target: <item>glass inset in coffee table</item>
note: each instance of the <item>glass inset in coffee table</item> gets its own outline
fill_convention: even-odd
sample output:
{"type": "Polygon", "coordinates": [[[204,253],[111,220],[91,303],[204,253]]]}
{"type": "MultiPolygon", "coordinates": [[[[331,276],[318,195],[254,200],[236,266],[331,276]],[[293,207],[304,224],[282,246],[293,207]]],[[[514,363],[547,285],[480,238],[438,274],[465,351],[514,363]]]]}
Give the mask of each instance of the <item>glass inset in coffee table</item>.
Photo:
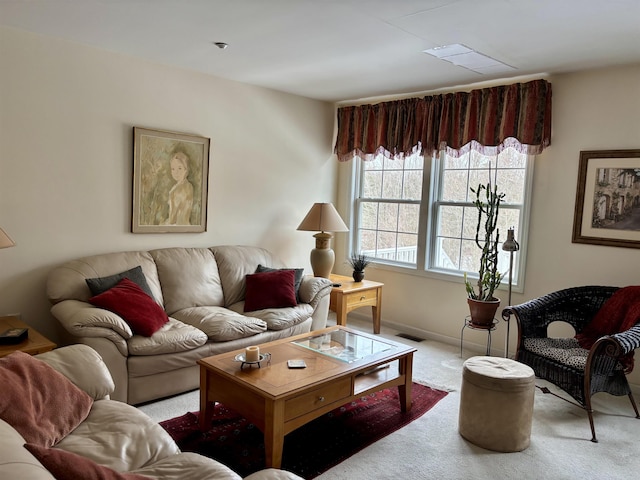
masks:
{"type": "Polygon", "coordinates": [[[363,359],[382,352],[386,352],[396,348],[396,345],[382,341],[376,338],[354,331],[336,328],[331,330],[326,333],[315,335],[291,342],[293,343],[339,360],[348,363],[363,359]]]}
{"type": "Polygon", "coordinates": [[[277,468],[281,465],[284,436],[291,431],[328,412],[364,395],[387,388],[398,387],[401,411],[408,411],[411,407],[412,361],[415,348],[340,326],[337,326],[260,345],[260,351],[271,354],[271,364],[259,369],[241,369],[239,363],[234,361],[235,356],[245,350],[238,350],[198,360],[201,370],[200,399],[200,422],[204,431],[210,424],[214,415],[214,402],[220,402],[234,409],[262,430],[265,440],[266,466],[277,468]],[[303,359],[308,367],[299,369],[289,369],[286,361],[291,359],[303,359]]]}

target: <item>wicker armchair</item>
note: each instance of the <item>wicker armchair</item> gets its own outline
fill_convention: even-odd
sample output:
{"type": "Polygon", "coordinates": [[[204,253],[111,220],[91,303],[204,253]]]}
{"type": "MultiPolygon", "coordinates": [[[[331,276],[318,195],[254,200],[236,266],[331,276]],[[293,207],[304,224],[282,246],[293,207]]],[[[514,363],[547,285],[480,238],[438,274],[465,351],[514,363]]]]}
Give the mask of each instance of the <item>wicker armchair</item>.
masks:
{"type": "MultiPolygon", "coordinates": [[[[583,349],[574,338],[556,339],[547,337],[547,328],[554,321],[568,322],[579,334],[592,319],[605,302],[619,288],[606,286],[582,286],[557,291],[519,305],[506,307],[502,313],[503,320],[509,321],[513,314],[517,320],[518,334],[516,360],[530,366],[538,377],[550,382],[571,396],[577,403],[555,395],[586,410],[589,419],[593,442],[597,442],[590,396],[598,392],[605,392],[618,396],[628,395],[637,418],[640,418],[637,406],[628,383],[620,358],[640,346],[640,322],[627,331],[598,339],[590,350],[583,349]]],[[[545,393],[552,393],[546,388],[540,388],[545,393]]]]}

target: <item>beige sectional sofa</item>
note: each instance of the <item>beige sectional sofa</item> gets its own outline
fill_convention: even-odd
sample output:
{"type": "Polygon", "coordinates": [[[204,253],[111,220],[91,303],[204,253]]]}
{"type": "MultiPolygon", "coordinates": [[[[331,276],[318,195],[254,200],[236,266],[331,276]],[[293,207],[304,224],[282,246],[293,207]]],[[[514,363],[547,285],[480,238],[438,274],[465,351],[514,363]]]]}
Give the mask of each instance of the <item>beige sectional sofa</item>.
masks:
{"type": "Polygon", "coordinates": [[[155,250],[111,253],[76,259],[54,268],[48,276],[47,294],[52,305],[52,313],[77,341],[91,346],[99,353],[108,367],[115,382],[112,398],[132,405],[199,388],[199,371],[196,361],[208,356],[326,327],[331,283],[328,279],[302,275],[298,268],[299,288],[295,305],[282,308],[267,308],[245,312],[246,276],[255,273],[259,266],[275,269],[289,267],[265,249],[249,246],[217,246],[208,248],[168,248],[155,250]],[[88,286],[87,279],[93,282],[134,269],[141,273],[151,296],[168,314],[168,322],[150,336],[135,334],[127,321],[112,311],[94,306],[90,301],[95,294],[88,286]]]}
{"type": "MultiPolygon", "coordinates": [[[[194,453],[181,452],[171,437],[156,423],[134,406],[108,399],[115,385],[107,368],[96,351],[85,345],[70,345],[36,356],[35,360],[41,360],[65,377],[55,378],[45,370],[45,374],[52,379],[46,387],[56,389],[60,397],[67,398],[70,389],[79,388],[78,395],[73,395],[83,406],[82,414],[77,414],[78,407],[67,403],[61,407],[51,395],[41,398],[36,394],[30,401],[20,393],[23,399],[18,408],[23,411],[37,404],[38,415],[33,417],[34,427],[25,426],[24,418],[11,425],[0,418],[0,479],[54,480],[53,472],[65,471],[64,478],[115,478],[107,469],[141,475],[146,478],[160,480],[204,479],[241,480],[240,476],[221,463],[194,453]],[[40,428],[49,431],[71,431],[56,442],[44,442],[34,454],[24,446],[28,443],[31,447],[41,437],[34,433],[40,428]]],[[[266,469],[249,475],[246,480],[302,480],[298,476],[284,470],[266,469]]],[[[28,367],[32,357],[25,356],[13,364],[21,366],[12,370],[18,377],[44,367],[28,367]]],[[[0,412],[15,420],[8,407],[0,412]]],[[[26,392],[40,393],[37,385],[26,392]]]]}

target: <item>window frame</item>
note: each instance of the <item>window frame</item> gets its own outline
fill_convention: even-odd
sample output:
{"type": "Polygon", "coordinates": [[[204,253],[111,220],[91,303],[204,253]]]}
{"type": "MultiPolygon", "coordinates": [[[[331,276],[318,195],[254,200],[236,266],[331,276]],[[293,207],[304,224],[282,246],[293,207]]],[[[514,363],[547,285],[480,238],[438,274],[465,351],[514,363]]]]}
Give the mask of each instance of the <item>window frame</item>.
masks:
{"type": "MultiPolygon", "coordinates": [[[[422,197],[420,201],[420,208],[416,260],[416,265],[378,259],[373,260],[376,268],[457,283],[464,283],[464,272],[460,270],[447,270],[431,267],[431,254],[436,237],[437,226],[436,205],[438,188],[440,188],[445,151],[440,151],[432,157],[423,157],[423,170],[422,197]]],[[[532,201],[535,155],[527,155],[523,197],[523,204],[520,210],[520,225],[515,237],[521,249],[512,256],[517,273],[512,279],[512,290],[521,293],[524,289],[531,206],[532,201]]],[[[363,175],[363,160],[355,156],[353,162],[351,188],[351,205],[350,212],[352,227],[349,234],[349,254],[360,251],[358,230],[361,223],[360,211],[363,175]]],[[[375,200],[397,203],[416,203],[412,200],[386,199],[380,198],[375,200]]],[[[508,288],[508,270],[499,289],[508,288]]],[[[506,231],[501,238],[506,239],[506,231]]],[[[469,272],[472,279],[474,272],[469,272]]]]}
{"type": "MultiPolygon", "coordinates": [[[[416,155],[423,159],[422,172],[422,191],[420,200],[396,198],[391,199],[380,197],[366,197],[362,196],[363,191],[364,167],[364,161],[356,156],[353,160],[354,166],[352,170],[353,180],[353,190],[351,195],[352,203],[352,208],[350,213],[352,220],[352,227],[349,234],[349,243],[350,247],[349,256],[353,253],[360,253],[361,246],[359,241],[360,237],[354,233],[359,231],[361,223],[361,210],[360,206],[364,203],[390,203],[398,205],[418,205],[419,209],[418,230],[417,234],[418,242],[416,254],[417,260],[417,265],[420,260],[420,250],[419,246],[420,238],[422,234],[420,226],[422,225],[423,205],[422,199],[424,195],[424,178],[428,173],[425,168],[425,160],[422,155],[416,155]]],[[[414,265],[393,260],[386,261],[383,259],[376,258],[372,261],[377,265],[384,265],[387,267],[396,267],[405,273],[408,270],[414,271],[414,265]]]]}

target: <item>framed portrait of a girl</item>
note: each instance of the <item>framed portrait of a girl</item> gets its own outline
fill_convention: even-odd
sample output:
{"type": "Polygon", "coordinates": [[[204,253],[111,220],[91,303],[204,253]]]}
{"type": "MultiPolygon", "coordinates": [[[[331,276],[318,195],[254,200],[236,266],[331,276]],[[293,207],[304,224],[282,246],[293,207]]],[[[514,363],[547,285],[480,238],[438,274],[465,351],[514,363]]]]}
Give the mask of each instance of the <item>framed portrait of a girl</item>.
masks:
{"type": "Polygon", "coordinates": [[[210,139],[190,134],[134,127],[134,161],[133,178],[132,233],[197,233],[206,231],[207,210],[208,171],[210,144],[210,139]]]}

